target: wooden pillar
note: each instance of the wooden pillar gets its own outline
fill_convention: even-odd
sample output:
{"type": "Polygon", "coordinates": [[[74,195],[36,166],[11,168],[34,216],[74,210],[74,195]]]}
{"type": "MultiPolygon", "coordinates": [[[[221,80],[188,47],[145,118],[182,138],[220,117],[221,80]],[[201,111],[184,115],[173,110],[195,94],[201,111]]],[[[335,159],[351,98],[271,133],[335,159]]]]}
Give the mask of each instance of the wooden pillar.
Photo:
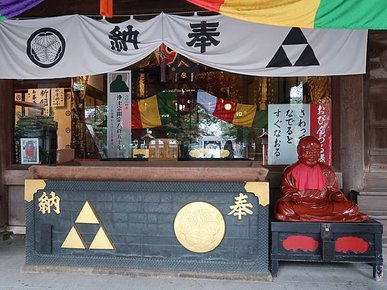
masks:
{"type": "Polygon", "coordinates": [[[13,152],[12,148],[13,142],[14,115],[13,92],[13,80],[0,80],[0,122],[1,126],[0,135],[0,232],[7,225],[8,219],[8,200],[7,189],[3,181],[4,173],[7,167],[11,164],[12,160],[13,152]]]}
{"type": "Polygon", "coordinates": [[[364,183],[364,105],[363,101],[364,87],[363,75],[353,75],[351,76],[343,76],[339,78],[339,89],[340,109],[340,157],[341,169],[343,177],[343,186],[344,192],[348,192],[351,190],[363,189],[364,183]]]}

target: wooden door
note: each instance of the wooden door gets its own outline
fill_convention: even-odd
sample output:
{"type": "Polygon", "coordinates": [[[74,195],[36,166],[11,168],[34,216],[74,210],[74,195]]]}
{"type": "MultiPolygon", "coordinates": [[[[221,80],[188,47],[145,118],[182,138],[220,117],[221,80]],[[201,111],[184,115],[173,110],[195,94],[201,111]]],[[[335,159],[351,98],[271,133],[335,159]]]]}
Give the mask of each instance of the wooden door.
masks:
{"type": "Polygon", "coordinates": [[[364,102],[365,110],[365,135],[364,143],[365,169],[365,187],[370,188],[387,188],[387,32],[383,31],[370,31],[369,36],[368,62],[367,79],[364,102]]]}

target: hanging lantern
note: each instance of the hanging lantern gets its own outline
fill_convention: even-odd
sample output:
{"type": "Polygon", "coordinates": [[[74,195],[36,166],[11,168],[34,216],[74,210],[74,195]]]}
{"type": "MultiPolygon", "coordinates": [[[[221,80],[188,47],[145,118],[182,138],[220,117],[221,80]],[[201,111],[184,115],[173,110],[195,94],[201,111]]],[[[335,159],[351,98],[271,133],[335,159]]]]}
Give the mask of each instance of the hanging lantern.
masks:
{"type": "Polygon", "coordinates": [[[100,15],[111,18],[113,17],[113,0],[100,0],[100,15]]]}

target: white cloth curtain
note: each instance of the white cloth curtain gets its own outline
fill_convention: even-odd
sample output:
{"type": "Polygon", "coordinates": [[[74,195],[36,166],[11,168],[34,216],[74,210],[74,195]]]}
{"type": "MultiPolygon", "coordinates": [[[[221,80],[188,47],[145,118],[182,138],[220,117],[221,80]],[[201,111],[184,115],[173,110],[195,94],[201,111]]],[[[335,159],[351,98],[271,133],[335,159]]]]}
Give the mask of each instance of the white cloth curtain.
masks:
{"type": "Polygon", "coordinates": [[[216,16],[186,17],[171,15],[164,15],[164,32],[163,41],[168,47],[193,60],[218,69],[247,75],[270,76],[292,76],[335,75],[360,74],[365,73],[366,57],[367,30],[332,30],[310,29],[294,29],[287,27],[269,26],[237,20],[220,15],[216,16]],[[191,24],[199,24],[203,21],[207,23],[217,24],[217,31],[221,34],[213,37],[220,43],[207,46],[204,53],[197,47],[186,45],[191,40],[188,36],[192,31],[191,24]],[[278,66],[267,67],[276,55],[279,62],[278,66]],[[306,48],[305,65],[298,65],[297,60],[301,59],[306,48]],[[290,62],[287,66],[281,67],[281,60],[287,56],[290,62]],[[282,48],[286,54],[276,53],[282,48]],[[313,60],[313,53],[317,62],[313,60]]]}
{"type": "MultiPolygon", "coordinates": [[[[113,24],[106,21],[98,21],[85,16],[72,15],[58,17],[28,20],[6,20],[0,24],[0,78],[23,79],[40,79],[69,77],[83,75],[92,75],[114,71],[132,64],[146,57],[162,44],[162,14],[148,21],[137,21],[132,19],[118,24],[113,24]],[[50,67],[41,67],[32,62],[26,53],[28,40],[35,31],[46,28],[53,28],[63,36],[65,43],[63,56],[58,63],[50,67]],[[138,50],[131,43],[127,43],[128,51],[119,51],[111,49],[111,41],[108,36],[117,25],[123,31],[127,31],[127,25],[132,25],[133,29],[139,32],[138,37],[138,50]]],[[[48,42],[57,40],[47,37],[41,37],[40,42],[42,51],[55,53],[58,49],[50,46],[48,42]]]]}
{"type": "Polygon", "coordinates": [[[41,79],[91,75],[110,72],[126,67],[142,59],[151,53],[163,43],[172,49],[194,61],[222,70],[248,75],[267,76],[296,76],[365,74],[366,58],[367,30],[329,30],[307,29],[269,26],[237,20],[224,16],[195,16],[189,17],[161,14],[147,21],[129,20],[118,24],[95,20],[85,16],[75,15],[29,20],[7,20],[0,23],[0,79],[41,79]],[[117,49],[116,45],[126,45],[127,49],[117,49]],[[117,44],[112,38],[116,34],[117,44]]]}

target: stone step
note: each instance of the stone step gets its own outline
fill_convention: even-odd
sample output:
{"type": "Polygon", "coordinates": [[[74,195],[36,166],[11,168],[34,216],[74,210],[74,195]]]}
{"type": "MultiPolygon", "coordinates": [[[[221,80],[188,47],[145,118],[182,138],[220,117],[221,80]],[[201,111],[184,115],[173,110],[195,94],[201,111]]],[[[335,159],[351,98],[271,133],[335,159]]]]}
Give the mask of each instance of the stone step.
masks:
{"type": "Polygon", "coordinates": [[[12,233],[8,231],[3,231],[1,232],[0,233],[0,241],[2,241],[10,239],[12,233]]]}
{"type": "Polygon", "coordinates": [[[356,192],[360,195],[371,196],[387,196],[387,189],[365,189],[363,190],[353,191],[356,192]]]}
{"type": "MultiPolygon", "coordinates": [[[[374,219],[378,221],[383,224],[383,239],[382,237],[383,248],[385,248],[384,253],[387,252],[387,189],[365,189],[357,191],[351,191],[356,197],[357,201],[360,211],[369,215],[369,217],[374,219]]],[[[387,260],[384,258],[384,264],[387,264],[387,260]]]]}
{"type": "Polygon", "coordinates": [[[352,192],[356,197],[358,205],[361,211],[370,215],[381,216],[387,216],[387,189],[363,189],[365,190],[353,191],[352,192]]]}
{"type": "Polygon", "coordinates": [[[367,210],[361,207],[359,207],[361,212],[366,214],[370,216],[374,216],[379,218],[382,219],[387,219],[387,210],[382,211],[378,210],[367,210]]]}

